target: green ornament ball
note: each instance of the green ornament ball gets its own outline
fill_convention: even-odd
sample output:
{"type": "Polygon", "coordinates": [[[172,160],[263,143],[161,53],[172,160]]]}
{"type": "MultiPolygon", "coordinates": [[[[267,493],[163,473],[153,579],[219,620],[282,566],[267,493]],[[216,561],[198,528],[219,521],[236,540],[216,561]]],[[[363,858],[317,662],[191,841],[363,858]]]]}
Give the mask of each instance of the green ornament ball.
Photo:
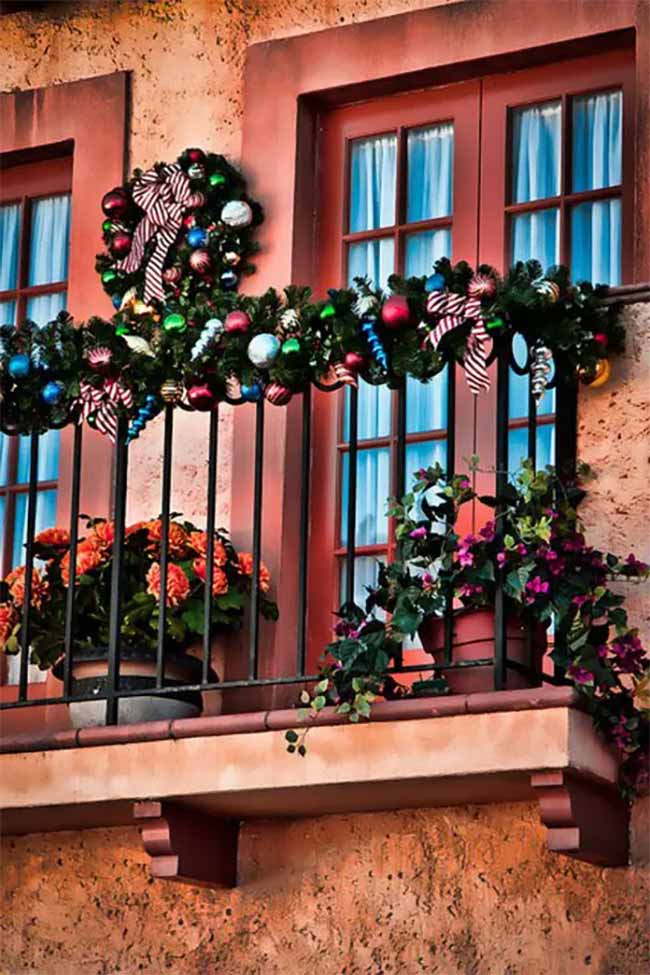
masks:
{"type": "Polygon", "coordinates": [[[116,327],[115,331],[117,336],[123,336],[129,334],[129,330],[128,326],[124,324],[121,324],[116,327]]]}
{"type": "Polygon", "coordinates": [[[183,332],[186,330],[187,326],[185,318],[181,313],[170,313],[163,320],[163,329],[168,332],[183,332]]]}
{"type": "Polygon", "coordinates": [[[101,276],[102,283],[107,284],[112,282],[117,279],[117,271],[110,269],[103,272],[101,276]]]}
{"type": "Polygon", "coordinates": [[[109,233],[112,231],[113,225],[111,220],[109,219],[108,219],[102,222],[102,229],[104,233],[109,233]]]}
{"type": "Polygon", "coordinates": [[[283,342],[281,351],[284,356],[298,354],[301,348],[299,340],[294,337],[287,339],[283,342]]]}
{"type": "Polygon", "coordinates": [[[221,173],[216,173],[210,174],[209,180],[210,186],[214,188],[223,185],[226,181],[225,176],[221,173]]]}
{"type": "Polygon", "coordinates": [[[498,331],[505,327],[505,322],[500,316],[496,316],[486,322],[486,327],[488,331],[498,331]]]}
{"type": "Polygon", "coordinates": [[[330,303],[328,303],[320,310],[320,319],[326,319],[332,317],[336,314],[334,306],[330,303]]]}

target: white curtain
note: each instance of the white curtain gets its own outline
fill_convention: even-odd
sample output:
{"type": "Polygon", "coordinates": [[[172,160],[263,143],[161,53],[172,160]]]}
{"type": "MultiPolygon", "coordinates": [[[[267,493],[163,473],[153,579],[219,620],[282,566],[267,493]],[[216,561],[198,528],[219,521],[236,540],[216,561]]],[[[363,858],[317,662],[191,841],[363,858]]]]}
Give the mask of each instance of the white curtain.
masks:
{"type": "Polygon", "coordinates": [[[67,292],[57,292],[50,294],[46,294],[32,297],[28,299],[26,307],[26,317],[42,327],[50,321],[55,318],[59,311],[63,310],[66,306],[67,298],[67,292]]]}
{"type": "Polygon", "coordinates": [[[30,286],[54,283],[65,280],[68,272],[68,247],[70,223],[70,195],[45,198],[35,201],[32,208],[31,241],[28,282],[30,286]]]}
{"type": "Polygon", "coordinates": [[[20,208],[17,203],[0,207],[0,291],[10,290],[16,287],[17,279],[20,208]]]}
{"type": "Polygon", "coordinates": [[[386,135],[367,139],[355,140],[352,145],[351,163],[350,231],[355,232],[393,225],[395,218],[396,155],[396,135],[386,135]]]}
{"type": "Polygon", "coordinates": [[[393,237],[384,239],[359,242],[350,245],[348,249],[348,284],[353,287],[355,277],[367,277],[373,287],[386,287],[388,278],[395,270],[393,237]]]}
{"type": "Polygon", "coordinates": [[[430,127],[410,130],[407,139],[408,183],[407,206],[407,221],[412,222],[452,215],[454,139],[453,126],[450,122],[430,127]]]}
{"type": "MultiPolygon", "coordinates": [[[[386,500],[390,492],[390,452],[388,448],[359,450],[357,457],[356,539],[356,545],[365,545],[385,543],[387,538],[386,500]]],[[[344,547],[347,543],[347,527],[349,468],[349,453],[343,456],[341,519],[341,542],[344,547]]]]}
{"type": "Polygon", "coordinates": [[[513,114],[513,157],[512,202],[517,203],[547,198],[560,195],[561,139],[561,103],[557,101],[535,105],[515,110],[513,114]]]}

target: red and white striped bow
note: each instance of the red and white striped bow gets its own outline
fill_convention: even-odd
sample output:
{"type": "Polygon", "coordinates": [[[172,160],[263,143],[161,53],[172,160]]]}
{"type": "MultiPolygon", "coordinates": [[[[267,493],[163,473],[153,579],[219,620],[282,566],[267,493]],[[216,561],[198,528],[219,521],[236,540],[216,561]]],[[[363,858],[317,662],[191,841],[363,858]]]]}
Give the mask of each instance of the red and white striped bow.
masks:
{"type": "Polygon", "coordinates": [[[468,321],[473,321],[463,359],[467,383],[471,392],[477,396],[479,392],[489,390],[490,384],[486,363],[487,357],[486,344],[489,338],[485,325],[480,298],[476,295],[465,296],[445,291],[430,292],[427,302],[427,311],[429,315],[438,317],[438,322],[428,338],[436,350],[444,335],[468,321]]]}
{"type": "Polygon", "coordinates": [[[102,387],[96,387],[84,380],[80,384],[80,393],[76,403],[81,407],[79,422],[84,422],[93,414],[97,429],[108,437],[114,444],[116,440],[118,424],[118,412],[117,407],[121,405],[130,410],[133,405],[133,396],[131,390],[124,386],[117,379],[109,378],[104,381],[102,387]]]}
{"type": "Polygon", "coordinates": [[[129,254],[116,264],[117,268],[128,273],[136,271],[142,263],[147,243],[154,237],[156,245],[145,266],[144,302],[149,302],[153,299],[164,300],[162,273],[165,259],[170,248],[175,241],[182,224],[182,218],[193,196],[189,179],[178,163],[163,167],[160,171],[154,168],[142,174],[133,187],[133,199],[145,213],[136,228],[129,254]]]}

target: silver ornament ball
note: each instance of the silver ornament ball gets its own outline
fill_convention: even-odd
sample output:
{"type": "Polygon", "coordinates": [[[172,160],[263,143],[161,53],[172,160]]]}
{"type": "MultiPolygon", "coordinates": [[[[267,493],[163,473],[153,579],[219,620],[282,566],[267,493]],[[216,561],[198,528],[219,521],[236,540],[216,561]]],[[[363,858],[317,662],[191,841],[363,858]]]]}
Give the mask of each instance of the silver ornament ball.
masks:
{"type": "Polygon", "coordinates": [[[280,343],[276,336],[269,333],[264,333],[254,337],[248,345],[247,351],[248,357],[253,364],[259,368],[268,368],[273,362],[277,356],[280,348],[280,343]]]}
{"type": "Polygon", "coordinates": [[[249,204],[244,201],[233,200],[227,203],[222,209],[220,217],[222,222],[228,226],[236,228],[249,226],[253,218],[252,210],[249,204]]]}

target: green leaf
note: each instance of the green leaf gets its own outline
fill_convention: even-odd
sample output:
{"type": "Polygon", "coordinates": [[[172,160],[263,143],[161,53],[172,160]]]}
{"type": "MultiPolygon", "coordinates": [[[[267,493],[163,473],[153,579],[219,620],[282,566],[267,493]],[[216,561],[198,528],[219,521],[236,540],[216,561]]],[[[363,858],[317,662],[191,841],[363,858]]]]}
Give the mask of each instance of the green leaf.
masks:
{"type": "Polygon", "coordinates": [[[321,710],[326,704],[326,698],[322,695],[317,695],[312,702],[312,707],[317,710],[321,710]]]}

